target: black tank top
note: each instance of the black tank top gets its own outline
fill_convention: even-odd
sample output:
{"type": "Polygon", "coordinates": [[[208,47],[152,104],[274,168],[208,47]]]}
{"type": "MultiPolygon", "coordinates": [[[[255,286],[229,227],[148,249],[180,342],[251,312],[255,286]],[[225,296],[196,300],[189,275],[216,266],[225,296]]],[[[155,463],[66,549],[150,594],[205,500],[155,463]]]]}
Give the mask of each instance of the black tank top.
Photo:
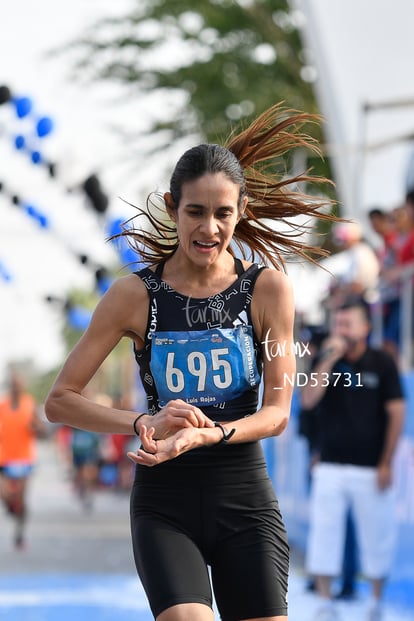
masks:
{"type": "Polygon", "coordinates": [[[170,399],[181,398],[200,407],[205,414],[214,420],[229,421],[253,414],[257,410],[259,385],[262,371],[261,346],[253,330],[250,308],[256,278],[264,266],[253,264],[245,271],[242,262],[235,258],[235,266],[238,276],[237,280],[222,292],[206,298],[194,298],[178,293],[162,280],[163,262],[158,265],[155,272],[148,268],[134,273],[141,278],[149,293],[150,301],[144,348],[140,350],[135,349],[135,357],[140,369],[141,380],[147,396],[149,413],[153,415],[170,399]]]}

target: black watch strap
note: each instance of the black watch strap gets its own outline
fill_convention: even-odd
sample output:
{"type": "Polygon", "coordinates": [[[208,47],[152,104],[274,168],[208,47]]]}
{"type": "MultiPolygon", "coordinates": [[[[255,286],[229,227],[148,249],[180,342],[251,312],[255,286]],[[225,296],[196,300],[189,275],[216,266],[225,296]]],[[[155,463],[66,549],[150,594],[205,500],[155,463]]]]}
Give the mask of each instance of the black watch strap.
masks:
{"type": "Polygon", "coordinates": [[[214,426],[220,428],[221,432],[222,430],[223,437],[218,444],[227,444],[230,439],[234,434],[236,430],[235,428],[231,429],[228,433],[226,430],[224,426],[220,423],[216,421],[214,421],[214,426]]]}

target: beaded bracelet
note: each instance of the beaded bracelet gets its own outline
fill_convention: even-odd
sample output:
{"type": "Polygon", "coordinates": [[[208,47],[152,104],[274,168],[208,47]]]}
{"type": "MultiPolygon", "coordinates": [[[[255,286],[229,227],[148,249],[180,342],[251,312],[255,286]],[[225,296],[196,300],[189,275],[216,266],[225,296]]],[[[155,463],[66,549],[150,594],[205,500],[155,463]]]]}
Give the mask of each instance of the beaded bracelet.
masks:
{"type": "Polygon", "coordinates": [[[134,421],[133,423],[133,427],[135,434],[135,435],[139,437],[140,435],[139,431],[137,431],[136,424],[142,416],[146,415],[146,413],[141,413],[143,414],[138,415],[134,421]]]}
{"type": "Polygon", "coordinates": [[[236,430],[235,428],[231,429],[231,431],[227,432],[223,425],[216,421],[214,421],[214,426],[220,428],[221,432],[222,430],[223,437],[219,442],[218,444],[227,444],[230,439],[234,434],[236,430]]]}

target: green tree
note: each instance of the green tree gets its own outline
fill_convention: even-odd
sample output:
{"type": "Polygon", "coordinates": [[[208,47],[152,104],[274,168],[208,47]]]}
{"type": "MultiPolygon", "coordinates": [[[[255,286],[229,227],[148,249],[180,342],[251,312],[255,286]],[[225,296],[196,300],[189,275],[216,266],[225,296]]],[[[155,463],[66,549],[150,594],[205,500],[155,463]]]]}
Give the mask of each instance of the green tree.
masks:
{"type": "MultiPolygon", "coordinates": [[[[191,6],[188,0],[135,0],[129,13],[116,18],[104,19],[93,25],[76,44],[80,56],[76,67],[85,75],[93,79],[116,81],[139,93],[158,94],[165,104],[152,111],[153,122],[148,131],[158,148],[164,148],[182,136],[194,135],[212,142],[220,141],[237,122],[245,124],[253,117],[277,102],[283,102],[288,107],[315,113],[318,109],[311,80],[314,71],[306,65],[300,36],[298,12],[291,12],[288,0],[199,0],[191,6]]],[[[327,164],[315,160],[310,162],[318,174],[329,174],[327,164]]],[[[322,139],[321,131],[316,128],[312,131],[317,139],[322,139]]]]}

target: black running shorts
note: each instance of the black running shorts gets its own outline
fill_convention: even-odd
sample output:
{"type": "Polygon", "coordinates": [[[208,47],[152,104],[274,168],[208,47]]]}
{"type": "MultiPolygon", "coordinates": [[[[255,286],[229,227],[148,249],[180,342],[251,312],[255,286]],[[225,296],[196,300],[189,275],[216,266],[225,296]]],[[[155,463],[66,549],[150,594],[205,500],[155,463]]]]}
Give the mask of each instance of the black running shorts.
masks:
{"type": "Polygon", "coordinates": [[[234,621],[258,617],[287,615],[287,593],[289,554],[286,533],[259,442],[215,447],[193,451],[177,459],[153,468],[138,467],[131,498],[131,523],[135,562],[154,617],[173,605],[195,602],[212,606],[212,584],[215,600],[223,621],[234,621]]]}

